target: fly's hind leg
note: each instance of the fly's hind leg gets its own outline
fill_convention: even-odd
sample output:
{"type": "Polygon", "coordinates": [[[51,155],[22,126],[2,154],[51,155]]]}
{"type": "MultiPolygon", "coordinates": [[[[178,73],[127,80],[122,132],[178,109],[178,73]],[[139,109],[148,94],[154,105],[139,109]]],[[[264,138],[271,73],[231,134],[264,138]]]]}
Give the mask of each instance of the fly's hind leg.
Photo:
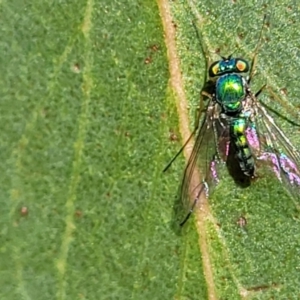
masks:
{"type": "Polygon", "coordinates": [[[208,196],[209,188],[207,182],[205,181],[203,181],[199,190],[197,193],[192,205],[188,213],[184,219],[180,224],[181,227],[187,222],[194,210],[199,200],[202,193],[205,192],[207,198],[208,196]]]}

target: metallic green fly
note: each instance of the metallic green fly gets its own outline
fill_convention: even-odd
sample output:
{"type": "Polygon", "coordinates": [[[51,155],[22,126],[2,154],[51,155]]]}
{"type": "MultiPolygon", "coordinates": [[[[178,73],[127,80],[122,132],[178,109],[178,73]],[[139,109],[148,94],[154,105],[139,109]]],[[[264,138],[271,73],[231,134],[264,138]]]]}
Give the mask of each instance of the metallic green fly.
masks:
{"type": "MultiPolygon", "coordinates": [[[[206,97],[208,101],[201,124],[193,131],[196,137],[192,152],[185,169],[181,188],[180,197],[188,211],[187,215],[180,225],[184,225],[197,205],[202,194],[208,195],[212,187],[219,182],[218,167],[225,164],[230,168],[232,164],[237,164],[240,173],[249,181],[257,177],[259,169],[268,169],[280,182],[284,183],[292,194],[298,195],[300,191],[300,153],[292,144],[280,128],[276,124],[258,98],[259,94],[264,90],[265,86],[255,93],[251,91],[250,84],[254,74],[256,59],[264,25],[266,21],[265,17],[251,65],[244,58],[226,57],[221,57],[221,60],[213,62],[208,69],[209,79],[202,90],[202,95],[206,97]],[[201,180],[193,189],[194,199],[190,200],[191,188],[191,182],[199,167],[203,175],[201,180]],[[248,78],[243,74],[249,73],[248,78]]],[[[165,172],[187,143],[186,143],[164,170],[165,172]]]]}

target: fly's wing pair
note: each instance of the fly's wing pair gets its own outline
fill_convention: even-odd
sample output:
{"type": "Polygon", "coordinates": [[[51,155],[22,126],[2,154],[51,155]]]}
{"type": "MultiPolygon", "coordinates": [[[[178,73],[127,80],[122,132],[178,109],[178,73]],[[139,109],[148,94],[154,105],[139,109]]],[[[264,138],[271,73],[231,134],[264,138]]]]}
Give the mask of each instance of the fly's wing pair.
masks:
{"type": "Polygon", "coordinates": [[[254,117],[247,130],[247,139],[254,155],[256,156],[258,169],[260,167],[265,167],[269,168],[279,181],[283,183],[292,195],[299,198],[300,190],[300,154],[283,132],[276,124],[273,119],[255,96],[251,94],[251,100],[254,113],[254,117]]]}
{"type": "Polygon", "coordinates": [[[195,142],[192,151],[185,169],[180,192],[180,197],[183,202],[184,207],[189,211],[181,225],[183,225],[189,217],[196,205],[198,205],[203,194],[207,196],[209,192],[218,180],[217,169],[216,164],[226,160],[226,153],[229,142],[229,130],[226,118],[221,116],[219,105],[212,100],[209,100],[202,122],[197,132],[195,142]]]}

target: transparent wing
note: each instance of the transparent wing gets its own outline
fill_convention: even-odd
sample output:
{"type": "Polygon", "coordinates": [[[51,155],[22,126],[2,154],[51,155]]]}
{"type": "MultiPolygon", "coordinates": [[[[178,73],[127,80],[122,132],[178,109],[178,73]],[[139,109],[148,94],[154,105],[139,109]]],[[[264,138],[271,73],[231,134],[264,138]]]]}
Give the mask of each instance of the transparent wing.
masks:
{"type": "Polygon", "coordinates": [[[253,154],[256,156],[257,161],[257,165],[267,165],[273,172],[280,182],[284,183],[288,190],[295,196],[299,197],[300,187],[300,154],[283,132],[276,124],[265,108],[263,107],[253,95],[252,97],[255,119],[249,126],[247,134],[247,138],[252,149],[253,154]]]}
{"type": "Polygon", "coordinates": [[[221,117],[218,104],[217,104],[210,100],[206,110],[205,116],[197,133],[194,145],[189,159],[185,169],[180,192],[180,196],[184,206],[187,209],[191,212],[196,204],[202,193],[206,193],[208,196],[208,191],[212,188],[213,184],[218,182],[217,168],[216,164],[226,160],[229,140],[229,131],[226,119],[221,117]]]}

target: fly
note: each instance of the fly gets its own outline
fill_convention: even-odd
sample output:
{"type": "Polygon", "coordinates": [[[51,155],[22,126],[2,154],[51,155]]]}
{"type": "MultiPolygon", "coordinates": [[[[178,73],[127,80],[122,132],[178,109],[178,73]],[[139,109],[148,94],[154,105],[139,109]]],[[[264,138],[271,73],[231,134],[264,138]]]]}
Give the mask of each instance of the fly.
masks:
{"type": "Polygon", "coordinates": [[[219,182],[218,173],[218,166],[222,163],[228,162],[229,153],[232,148],[235,154],[234,159],[243,175],[250,180],[257,176],[257,168],[268,168],[280,181],[284,183],[293,194],[300,193],[300,154],[283,132],[276,124],[265,108],[257,98],[266,86],[264,86],[255,94],[251,92],[250,84],[254,74],[256,59],[264,25],[266,20],[265,15],[251,65],[244,58],[226,57],[221,57],[222,59],[211,64],[208,70],[209,79],[202,90],[202,96],[208,99],[202,123],[196,127],[192,135],[164,170],[165,172],[181,152],[192,136],[196,135],[194,146],[185,169],[181,187],[180,197],[184,204],[190,210],[180,225],[183,226],[194,210],[203,192],[208,196],[211,188],[219,182]],[[196,187],[197,191],[194,199],[190,202],[190,184],[198,167],[204,175],[196,187]],[[243,74],[249,73],[248,78],[243,74]]]}

